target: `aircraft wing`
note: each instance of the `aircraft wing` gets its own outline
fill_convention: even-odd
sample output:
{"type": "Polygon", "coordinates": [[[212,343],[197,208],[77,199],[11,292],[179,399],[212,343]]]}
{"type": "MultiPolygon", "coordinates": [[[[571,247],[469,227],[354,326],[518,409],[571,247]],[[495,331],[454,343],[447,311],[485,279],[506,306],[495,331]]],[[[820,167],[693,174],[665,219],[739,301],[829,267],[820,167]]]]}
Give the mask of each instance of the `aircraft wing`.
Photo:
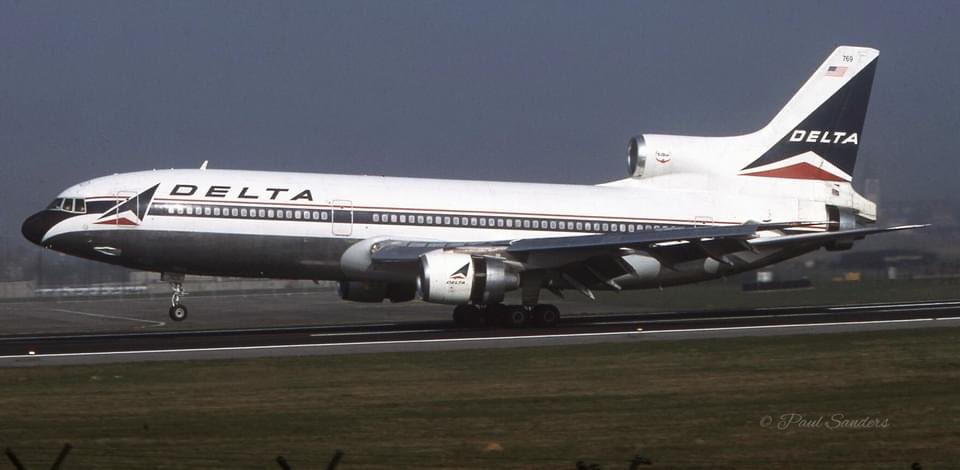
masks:
{"type": "Polygon", "coordinates": [[[447,242],[384,240],[372,245],[371,260],[375,263],[417,263],[423,254],[440,249],[447,249],[480,256],[495,256],[515,264],[526,270],[542,270],[547,281],[545,287],[562,297],[562,289],[574,289],[591,299],[595,298],[593,288],[621,290],[615,279],[636,272],[624,256],[636,253],[654,258],[666,269],[676,270],[681,263],[710,258],[721,264],[735,266],[746,262],[742,255],[761,257],[778,250],[812,250],[827,246],[841,246],[874,234],[921,228],[928,225],[910,225],[882,228],[869,228],[791,235],[760,236],[762,232],[778,231],[798,224],[766,224],[750,223],[736,226],[686,228],[647,232],[621,233],[479,242],[447,242]]]}
{"type": "Polygon", "coordinates": [[[392,240],[385,240],[374,245],[371,251],[371,260],[376,263],[416,263],[424,253],[439,249],[451,249],[483,255],[504,255],[521,259],[542,254],[557,255],[558,263],[567,264],[578,260],[611,254],[619,254],[624,250],[642,250],[669,264],[705,256],[720,259],[726,254],[762,248],[782,248],[817,245],[822,246],[832,242],[858,240],[873,234],[922,228],[928,225],[909,225],[881,228],[865,228],[831,232],[758,237],[759,232],[777,230],[798,225],[794,223],[771,224],[749,223],[741,225],[719,227],[715,226],[628,233],[611,233],[591,235],[476,242],[447,242],[392,240]]]}
{"type": "Polygon", "coordinates": [[[519,257],[542,254],[565,254],[564,259],[569,261],[580,253],[587,258],[605,252],[618,252],[622,249],[651,249],[690,244],[704,248],[724,246],[740,251],[749,249],[748,241],[762,231],[781,229],[798,224],[765,224],[751,223],[740,225],[719,227],[715,226],[691,228],[670,229],[658,231],[627,233],[611,233],[590,235],[475,242],[443,242],[396,240],[384,240],[374,245],[371,254],[372,261],[380,263],[397,263],[416,262],[422,254],[439,249],[453,249],[480,254],[504,254],[519,257]]]}

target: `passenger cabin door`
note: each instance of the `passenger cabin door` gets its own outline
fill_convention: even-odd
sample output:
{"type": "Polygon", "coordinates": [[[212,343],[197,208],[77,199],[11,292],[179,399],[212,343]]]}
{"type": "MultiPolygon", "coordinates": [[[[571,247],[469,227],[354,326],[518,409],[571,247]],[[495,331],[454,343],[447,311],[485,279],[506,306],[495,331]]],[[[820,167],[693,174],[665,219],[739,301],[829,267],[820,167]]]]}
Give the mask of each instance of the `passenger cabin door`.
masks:
{"type": "Polygon", "coordinates": [[[332,233],[336,236],[348,236],[352,234],[353,217],[354,218],[352,201],[346,200],[333,200],[331,204],[332,208],[332,233]]]}
{"type": "MultiPolygon", "coordinates": [[[[123,203],[130,200],[131,198],[136,199],[137,193],[133,191],[118,191],[113,194],[118,200],[116,203],[115,207],[110,210],[109,215],[113,216],[112,223],[116,225],[129,225],[129,223],[120,222],[123,221],[130,220],[120,216],[121,212],[125,212],[126,208],[122,211],[120,209],[123,203]]],[[[135,200],[133,209],[134,214],[139,214],[139,200],[135,200]]]]}

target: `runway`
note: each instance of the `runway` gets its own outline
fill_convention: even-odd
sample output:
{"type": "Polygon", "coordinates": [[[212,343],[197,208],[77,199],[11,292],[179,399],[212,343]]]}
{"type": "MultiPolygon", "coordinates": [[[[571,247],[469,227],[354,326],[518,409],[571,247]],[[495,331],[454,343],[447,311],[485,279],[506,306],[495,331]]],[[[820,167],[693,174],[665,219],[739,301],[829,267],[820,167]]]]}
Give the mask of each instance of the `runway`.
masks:
{"type": "Polygon", "coordinates": [[[449,321],[419,320],[354,324],[302,325],[279,327],[220,328],[183,331],[147,331],[108,333],[55,334],[20,334],[0,336],[0,366],[60,365],[117,362],[262,357],[541,346],[726,337],[808,334],[907,328],[960,327],[960,299],[924,302],[772,308],[766,309],[613,314],[567,317],[555,328],[486,328],[478,329],[456,328],[449,321]]]}

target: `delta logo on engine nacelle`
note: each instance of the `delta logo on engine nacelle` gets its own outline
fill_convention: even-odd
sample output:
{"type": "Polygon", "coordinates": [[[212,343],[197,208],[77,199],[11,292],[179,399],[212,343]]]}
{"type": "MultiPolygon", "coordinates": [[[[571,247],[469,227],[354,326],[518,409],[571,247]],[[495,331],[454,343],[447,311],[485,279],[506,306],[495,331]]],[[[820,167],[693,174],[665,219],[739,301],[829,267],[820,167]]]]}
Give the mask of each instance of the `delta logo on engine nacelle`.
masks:
{"type": "Polygon", "coordinates": [[[466,285],[466,279],[469,269],[470,264],[468,263],[450,275],[447,280],[445,284],[452,285],[466,285]]]}

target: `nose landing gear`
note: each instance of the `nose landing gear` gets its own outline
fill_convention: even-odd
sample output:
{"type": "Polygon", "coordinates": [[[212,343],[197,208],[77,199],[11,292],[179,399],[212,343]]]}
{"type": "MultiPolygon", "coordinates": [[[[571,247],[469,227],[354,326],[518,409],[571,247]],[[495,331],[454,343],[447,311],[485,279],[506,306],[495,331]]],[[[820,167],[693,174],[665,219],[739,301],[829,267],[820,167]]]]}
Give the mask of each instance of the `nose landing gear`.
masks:
{"type": "Polygon", "coordinates": [[[182,298],[186,293],[182,284],[185,276],[181,274],[174,274],[162,273],[162,280],[168,280],[171,284],[172,289],[171,306],[168,311],[169,317],[174,321],[179,322],[185,320],[188,315],[188,311],[185,305],[182,304],[182,298]]]}

